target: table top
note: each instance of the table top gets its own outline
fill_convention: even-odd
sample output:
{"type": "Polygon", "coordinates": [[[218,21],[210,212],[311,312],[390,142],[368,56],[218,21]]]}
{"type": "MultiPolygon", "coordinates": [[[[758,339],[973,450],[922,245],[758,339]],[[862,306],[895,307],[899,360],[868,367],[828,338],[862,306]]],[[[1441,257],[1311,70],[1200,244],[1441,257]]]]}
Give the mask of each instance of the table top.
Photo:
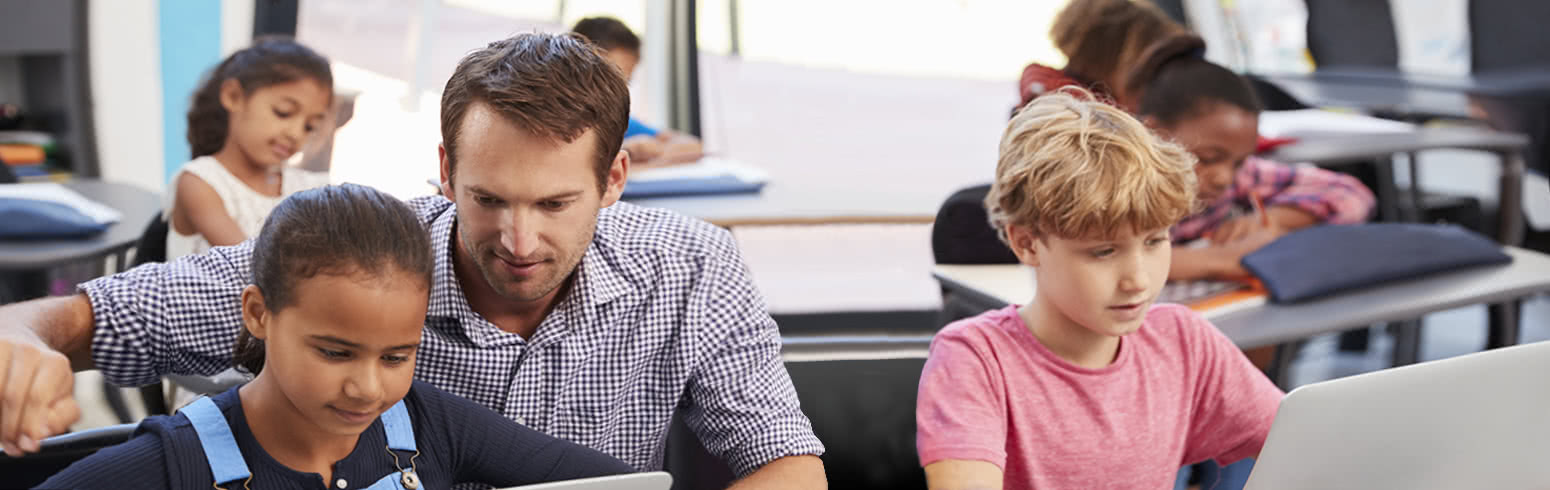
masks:
{"type": "Polygon", "coordinates": [[[1303,136],[1297,142],[1278,147],[1265,156],[1270,159],[1283,162],[1309,162],[1323,164],[1336,164],[1360,162],[1389,157],[1396,154],[1435,149],[1465,149],[1498,152],[1519,151],[1528,144],[1528,138],[1522,135],[1471,127],[1446,127],[1442,128],[1423,128],[1408,132],[1352,134],[1325,134],[1303,136]]]}
{"type": "Polygon", "coordinates": [[[52,240],[0,241],[0,270],[17,271],[40,270],[100,256],[137,242],[152,218],[161,211],[161,199],[155,194],[132,185],[94,180],[77,180],[64,185],[86,197],[118,210],[123,218],[100,233],[83,239],[52,240]]]}
{"type": "Polygon", "coordinates": [[[758,193],[647,198],[629,200],[636,205],[669,209],[725,227],[744,225],[868,224],[883,223],[932,223],[941,204],[953,193],[966,187],[988,183],[993,178],[995,161],[983,162],[947,162],[923,168],[875,169],[860,168],[832,169],[818,168],[805,162],[780,162],[760,165],[769,175],[769,183],[758,193]]]}
{"type": "MultiPolygon", "coordinates": [[[[1499,302],[1550,291],[1550,255],[1514,247],[1504,247],[1514,260],[1508,265],[1476,267],[1348,292],[1317,300],[1292,304],[1268,304],[1231,311],[1209,319],[1241,348],[1267,346],[1381,322],[1413,319],[1429,313],[1468,305],[1499,302]]],[[[933,273],[950,292],[963,294],[987,307],[1026,302],[1032,298],[1035,287],[1032,271],[1023,265],[938,265],[933,273]]]]}

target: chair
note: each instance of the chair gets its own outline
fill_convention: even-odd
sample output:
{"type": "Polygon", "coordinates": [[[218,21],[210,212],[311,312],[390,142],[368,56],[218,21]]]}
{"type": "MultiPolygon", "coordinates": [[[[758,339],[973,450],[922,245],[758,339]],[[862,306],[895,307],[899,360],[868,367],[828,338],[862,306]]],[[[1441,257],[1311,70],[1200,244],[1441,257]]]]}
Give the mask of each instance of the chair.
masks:
{"type": "MultiPolygon", "coordinates": [[[[915,451],[915,402],[920,373],[924,364],[930,337],[817,337],[785,338],[786,368],[817,437],[825,444],[827,452],[822,456],[830,488],[859,489],[926,489],[924,474],[915,451]]],[[[669,436],[667,467],[675,478],[674,490],[722,489],[733,479],[724,464],[704,450],[687,426],[677,419],[669,436]]]]}
{"type": "MultiPolygon", "coordinates": [[[[166,239],[169,229],[169,223],[159,211],[150,221],[135,247],[136,252],[131,267],[149,263],[162,262],[166,261],[166,239]]],[[[160,382],[139,387],[139,389],[148,415],[165,415],[170,413],[166,397],[160,382]]],[[[103,387],[105,399],[120,422],[131,422],[133,418],[118,388],[104,381],[103,387]]]]}
{"type": "Polygon", "coordinates": [[[121,424],[66,434],[48,438],[41,442],[41,450],[37,453],[15,458],[0,454],[0,475],[6,475],[2,485],[9,488],[31,488],[43,483],[46,479],[79,460],[83,459],[101,449],[128,441],[133,436],[138,424],[121,424]]]}
{"type": "MultiPolygon", "coordinates": [[[[983,203],[991,185],[982,185],[965,188],[952,194],[941,206],[933,224],[931,240],[935,264],[1009,264],[1018,262],[1017,256],[998,238],[996,231],[990,225],[983,203]]],[[[984,309],[959,299],[944,290],[941,325],[981,313],[984,309]]]]}

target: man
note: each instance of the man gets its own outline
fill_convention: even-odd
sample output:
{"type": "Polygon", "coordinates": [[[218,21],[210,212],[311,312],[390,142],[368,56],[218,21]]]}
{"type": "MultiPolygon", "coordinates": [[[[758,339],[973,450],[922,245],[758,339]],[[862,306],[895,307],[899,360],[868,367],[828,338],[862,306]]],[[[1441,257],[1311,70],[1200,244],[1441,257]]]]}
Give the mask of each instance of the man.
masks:
{"type": "MultiPolygon", "coordinates": [[[[623,149],[629,153],[633,164],[638,168],[642,168],[691,162],[699,159],[702,155],[702,144],[697,138],[670,130],[654,128],[630,117],[628,128],[624,135],[623,149]]],[[[579,20],[571,31],[589,40],[603,52],[603,56],[619,68],[626,80],[631,79],[635,69],[641,59],[641,40],[622,21],[609,17],[590,17],[579,20]]]]}
{"type": "MultiPolygon", "coordinates": [[[[800,407],[781,359],[779,333],[749,279],[729,233],[697,220],[618,202],[631,159],[619,149],[628,118],[629,92],[617,70],[576,35],[526,34],[494,43],[463,58],[443,92],[439,152],[443,194],[409,202],[431,234],[437,264],[415,376],[546,433],[601,450],[643,470],[661,468],[670,419],[677,408],[703,443],[741,477],[738,488],[821,488],[826,486],[819,454],[823,451],[800,407]]],[[[250,242],[165,264],[151,264],[82,285],[80,294],[0,307],[0,443],[9,454],[37,450],[36,440],[65,429],[79,414],[71,396],[71,369],[99,369],[115,384],[141,386],[165,374],[212,374],[229,366],[240,317],[238,298],[249,277],[250,242]]]]}

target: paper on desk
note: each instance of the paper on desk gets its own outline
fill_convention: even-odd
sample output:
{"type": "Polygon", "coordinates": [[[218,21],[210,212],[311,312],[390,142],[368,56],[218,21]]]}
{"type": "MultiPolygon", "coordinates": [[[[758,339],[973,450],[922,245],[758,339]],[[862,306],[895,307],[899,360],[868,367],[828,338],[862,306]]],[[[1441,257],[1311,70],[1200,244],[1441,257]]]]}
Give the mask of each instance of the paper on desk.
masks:
{"type": "Polygon", "coordinates": [[[759,183],[768,181],[768,173],[759,168],[729,159],[707,156],[694,163],[655,168],[633,173],[627,178],[630,182],[643,182],[673,180],[689,180],[721,177],[731,175],[745,182],[759,183]]]}
{"type": "Polygon", "coordinates": [[[24,199],[58,203],[71,207],[100,224],[109,224],[117,222],[122,219],[121,213],[113,208],[91,200],[64,186],[54,183],[21,183],[0,185],[0,198],[24,199]]]}
{"type": "Polygon", "coordinates": [[[1413,131],[1415,126],[1408,123],[1388,120],[1357,114],[1344,113],[1318,109],[1305,109],[1288,111],[1266,111],[1261,114],[1259,120],[1259,132],[1262,137],[1271,138],[1297,137],[1301,134],[1318,133],[1398,133],[1413,131]]]}

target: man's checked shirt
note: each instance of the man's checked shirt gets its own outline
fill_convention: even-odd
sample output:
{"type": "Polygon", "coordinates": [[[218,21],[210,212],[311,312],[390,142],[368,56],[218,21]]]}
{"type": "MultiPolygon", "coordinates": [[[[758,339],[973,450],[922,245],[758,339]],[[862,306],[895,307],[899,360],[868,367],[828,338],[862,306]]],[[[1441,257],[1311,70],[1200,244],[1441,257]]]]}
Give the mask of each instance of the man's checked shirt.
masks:
{"type": "MultiPolygon", "coordinates": [[[[751,281],[729,232],[670,212],[618,203],[600,212],[596,235],[583,257],[570,290],[529,340],[501,330],[472,311],[454,274],[452,261],[455,206],[441,197],[423,197],[408,202],[429,231],[437,259],[427,316],[415,372],[417,378],[486,406],[536,430],[600,450],[643,470],[662,468],[671,415],[682,403],[684,419],[709,451],[720,456],[740,477],[780,457],[824,452],[802,410],[781,358],[779,332],[751,281]]],[[[251,241],[162,264],[151,264],[81,285],[91,302],[96,323],[92,349],[95,364],[112,383],[134,386],[154,382],[166,374],[214,374],[230,367],[234,341],[240,329],[240,292],[250,281],[251,241]]]]}
{"type": "Polygon", "coordinates": [[[1252,209],[1250,192],[1257,192],[1265,206],[1292,206],[1313,215],[1321,224],[1353,224],[1367,221],[1376,203],[1373,193],[1354,177],[1308,165],[1287,165],[1251,156],[1240,167],[1229,190],[1214,202],[1206,204],[1202,211],[1184,219],[1172,229],[1172,240],[1177,243],[1199,239],[1233,217],[1235,210],[1252,209]]]}

